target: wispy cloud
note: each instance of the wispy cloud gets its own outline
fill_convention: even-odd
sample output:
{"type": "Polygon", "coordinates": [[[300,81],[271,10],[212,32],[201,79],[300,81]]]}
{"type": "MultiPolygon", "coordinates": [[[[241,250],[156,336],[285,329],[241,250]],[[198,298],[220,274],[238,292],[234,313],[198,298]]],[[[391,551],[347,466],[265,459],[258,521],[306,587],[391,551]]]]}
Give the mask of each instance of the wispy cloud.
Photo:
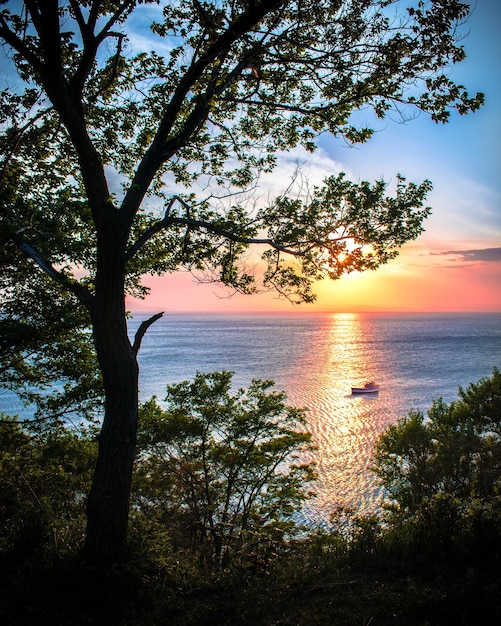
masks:
{"type": "Polygon", "coordinates": [[[501,262],[501,247],[491,248],[468,250],[452,250],[431,254],[442,256],[455,256],[460,258],[456,259],[460,262],[495,262],[493,263],[501,262]]]}

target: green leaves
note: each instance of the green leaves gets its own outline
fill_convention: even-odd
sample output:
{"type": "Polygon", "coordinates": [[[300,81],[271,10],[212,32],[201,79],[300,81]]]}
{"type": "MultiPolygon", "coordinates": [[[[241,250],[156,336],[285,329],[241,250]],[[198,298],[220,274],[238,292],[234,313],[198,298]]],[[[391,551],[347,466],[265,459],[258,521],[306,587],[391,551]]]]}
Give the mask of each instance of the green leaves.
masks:
{"type": "Polygon", "coordinates": [[[413,412],[387,429],[376,445],[374,470],[386,491],[383,505],[387,511],[387,541],[406,553],[415,552],[420,560],[425,553],[434,559],[469,554],[475,559],[489,558],[499,545],[501,522],[501,431],[500,427],[501,389],[501,374],[494,368],[492,376],[459,390],[459,400],[448,405],[441,399],[434,401],[426,417],[420,412],[413,412]]]}
{"type": "Polygon", "coordinates": [[[97,451],[97,443],[86,433],[82,434],[60,427],[36,433],[24,430],[14,421],[0,423],[0,472],[2,479],[0,486],[0,552],[39,560],[43,550],[59,555],[65,554],[75,554],[81,545],[85,525],[84,510],[85,495],[89,487],[97,451]]]}
{"type": "Polygon", "coordinates": [[[333,279],[339,278],[343,273],[373,269],[395,257],[403,243],[416,238],[422,230],[422,223],[431,210],[423,207],[424,198],[432,186],[428,180],[418,186],[412,183],[406,185],[404,177],[399,177],[395,197],[384,196],[388,184],[380,181],[372,185],[367,182],[355,183],[348,181],[343,173],[326,179],[324,187],[314,188],[306,200],[284,197],[278,198],[274,205],[259,212],[259,216],[268,230],[268,236],[276,245],[274,251],[265,254],[268,261],[268,272],[264,280],[271,282],[278,281],[285,294],[291,295],[296,287],[299,297],[307,300],[312,297],[311,290],[312,283],[326,274],[333,279]],[[284,252],[297,257],[299,269],[295,268],[284,260],[284,252]]]}
{"type": "MultiPolygon", "coordinates": [[[[422,205],[431,183],[413,184],[398,178],[395,197],[386,196],[385,182],[353,184],[342,175],[329,178],[322,187],[294,197],[292,192],[265,203],[247,195],[258,183],[260,172],[272,172],[281,153],[300,145],[312,152],[317,138],[326,132],[352,143],[369,140],[372,128],[355,126],[354,113],[369,107],[381,118],[393,110],[405,119],[417,109],[445,122],[452,108],[464,113],[480,107],[483,95],[472,96],[446,78],[449,65],[465,58],[456,31],[468,8],[459,2],[424,0],[411,10],[401,1],[391,12],[388,0],[233,0],[174,0],[163,3],[147,39],[138,24],[152,21],[147,0],[113,0],[30,2],[7,1],[0,4],[0,42],[5,50],[9,89],[0,93],[0,146],[2,294],[8,298],[0,313],[10,339],[3,355],[8,384],[36,403],[44,414],[80,405],[82,414],[91,413],[102,393],[89,331],[90,323],[108,396],[97,483],[91,494],[91,549],[116,548],[124,539],[134,432],[137,414],[137,364],[126,333],[125,295],[146,295],[140,279],[144,273],[159,274],[183,268],[246,293],[271,287],[293,301],[313,301],[312,283],[325,275],[336,279],[344,272],[374,269],[395,256],[400,246],[418,235],[429,210],[422,205]],[[265,248],[261,283],[245,265],[250,245],[265,248]],[[60,376],[64,392],[48,398],[42,392],[60,376]],[[121,467],[108,461],[107,452],[122,446],[121,467]],[[74,314],[61,302],[67,294],[79,301],[74,314]],[[101,495],[117,497],[114,506],[98,501],[101,495]],[[48,288],[47,276],[57,285],[48,288]]],[[[187,497],[185,509],[215,540],[219,557],[222,553],[220,525],[227,516],[239,528],[283,513],[301,499],[302,465],[277,475],[275,462],[304,441],[286,420],[300,418],[276,398],[278,412],[260,410],[266,387],[253,386],[247,395],[230,399],[224,378],[199,383],[216,402],[210,415],[194,388],[181,403],[182,388],[169,391],[186,447],[176,464],[169,448],[172,487],[187,497]],[[241,414],[261,433],[252,444],[235,429],[241,414]],[[246,488],[237,494],[230,479],[235,468],[245,469],[246,488]],[[199,462],[201,449],[216,471],[214,488],[208,479],[207,466],[199,462]],[[270,436],[263,417],[284,428],[270,436]],[[224,506],[213,498],[223,489],[230,493],[224,506]],[[194,515],[202,497],[203,517],[194,515]]],[[[182,438],[174,437],[179,452],[182,438]]],[[[259,264],[251,255],[249,265],[259,264]]]]}
{"type": "Polygon", "coordinates": [[[64,291],[42,274],[26,279],[26,272],[31,272],[31,268],[24,263],[16,267],[4,268],[0,284],[4,298],[2,304],[0,323],[0,386],[17,394],[30,409],[36,419],[46,421],[51,424],[60,419],[72,419],[78,422],[95,419],[102,408],[102,390],[100,376],[88,326],[89,322],[85,310],[67,297],[64,291]]]}
{"type": "Polygon", "coordinates": [[[134,502],[143,512],[160,507],[164,521],[177,541],[184,541],[181,528],[188,528],[188,536],[215,551],[218,565],[223,558],[239,559],[237,551],[249,550],[257,532],[261,543],[294,528],[291,516],[308,496],[305,484],[314,478],[313,466],[300,460],[311,447],[309,434],[305,430],[305,411],[286,406],[284,393],[270,390],[273,382],[254,380],[248,390],[231,391],[231,372],[222,372],[204,375],[198,374],[192,382],[187,381],[168,387],[167,410],[161,409],[154,399],[144,405],[141,417],[136,485],[133,491],[134,502]]]}
{"type": "Polygon", "coordinates": [[[439,494],[448,495],[461,501],[464,508],[470,500],[479,498],[488,502],[492,499],[499,499],[501,468],[501,431],[500,427],[501,385],[501,375],[495,368],[492,376],[470,385],[466,390],[459,389],[460,399],[448,405],[441,400],[435,401],[425,417],[421,412],[411,412],[409,416],[390,426],[378,441],[375,454],[375,471],[387,490],[390,504],[394,504],[399,515],[407,518],[417,513],[439,494]]]}
{"type": "Polygon", "coordinates": [[[217,280],[244,293],[273,288],[293,302],[312,301],[315,297],[312,291],[313,282],[327,275],[334,280],[346,272],[374,269],[395,257],[403,244],[417,237],[423,230],[422,224],[432,209],[422,206],[432,184],[426,180],[420,185],[407,183],[403,177],[398,177],[394,197],[385,195],[388,185],[384,181],[353,183],[342,173],[325,179],[323,187],[316,187],[303,196],[280,196],[272,203],[250,215],[242,205],[232,205],[223,213],[212,210],[207,203],[196,203],[194,198],[174,198],[168,205],[164,219],[156,229],[154,216],[149,217],[150,233],[143,244],[140,238],[130,249],[130,268],[136,268],[137,275],[155,268],[152,263],[153,256],[163,257],[165,270],[171,271],[180,265],[192,270],[203,270],[205,280],[217,280]],[[261,283],[258,275],[246,272],[243,260],[250,249],[258,253],[264,248],[261,257],[266,266],[261,283]],[[142,255],[136,258],[131,252],[135,249],[142,249],[142,255]]]}
{"type": "MultiPolygon", "coordinates": [[[[449,65],[464,59],[464,50],[456,43],[456,30],[469,11],[463,3],[420,2],[417,8],[388,9],[387,2],[288,1],[270,3],[174,1],[163,7],[163,17],[152,24],[151,46],[128,53],[136,35],[134,17],[144,18],[147,3],[129,2],[60,5],[57,17],[49,6],[28,11],[26,21],[12,1],[1,12],[0,36],[13,48],[19,79],[14,90],[3,92],[0,106],[7,142],[3,157],[3,177],[16,181],[18,208],[4,227],[6,233],[31,223],[27,241],[53,264],[82,268],[92,287],[96,270],[97,233],[109,219],[118,245],[141,240],[146,246],[141,260],[137,250],[125,283],[130,293],[145,295],[139,279],[142,272],[161,273],[185,266],[247,293],[272,286],[291,299],[312,301],[311,282],[324,275],[336,278],[346,271],[372,269],[394,257],[399,246],[419,234],[426,213],[421,203],[431,184],[397,186],[397,198],[391,201],[381,195],[382,184],[350,186],[339,177],[313,193],[313,202],[344,213],[339,233],[337,218],[321,215],[318,231],[300,220],[319,210],[302,197],[302,209],[291,211],[284,197],[259,212],[241,203],[238,219],[227,219],[227,206],[215,199],[251,188],[260,172],[273,170],[278,152],[301,145],[311,152],[319,135],[328,132],[354,143],[369,140],[373,130],[353,124],[353,113],[369,105],[382,118],[392,110],[421,109],[438,121],[446,121],[453,107],[462,114],[481,106],[483,95],[472,96],[445,76],[449,65]],[[250,271],[241,268],[242,253],[262,226],[270,228],[265,237],[275,244],[265,256],[267,266],[261,286],[253,285],[250,271]],[[167,221],[158,216],[158,200],[170,203],[174,186],[179,196],[190,197],[191,215],[167,221]],[[165,236],[158,233],[153,241],[143,235],[156,223],[164,223],[165,236]],[[194,196],[194,184],[207,189],[206,197],[194,196]],[[282,260],[286,249],[299,263],[282,260]],[[155,210],[148,210],[145,200],[151,194],[155,210]],[[50,239],[39,238],[37,232],[50,233],[50,239]],[[353,250],[341,242],[356,242],[353,250]],[[345,193],[342,203],[332,197],[345,193]],[[277,219],[282,210],[288,219],[277,219]]],[[[101,240],[111,246],[109,228],[101,240]]]]}

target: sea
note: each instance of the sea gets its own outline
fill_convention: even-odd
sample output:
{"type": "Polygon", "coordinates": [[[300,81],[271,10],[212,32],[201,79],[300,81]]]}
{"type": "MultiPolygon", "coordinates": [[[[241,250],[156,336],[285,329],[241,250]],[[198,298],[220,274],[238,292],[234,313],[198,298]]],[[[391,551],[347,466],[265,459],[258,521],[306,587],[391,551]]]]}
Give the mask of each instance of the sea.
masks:
{"type": "MultiPolygon", "coordinates": [[[[376,440],[387,427],[413,410],[427,411],[434,400],[441,397],[448,403],[458,398],[458,389],[491,375],[494,367],[501,369],[501,313],[439,313],[427,314],[353,313],[314,314],[302,312],[287,314],[249,314],[167,313],[150,327],[143,339],[139,355],[141,401],[156,396],[161,403],[165,399],[167,385],[192,379],[197,372],[232,371],[234,388],[247,387],[253,379],[273,380],[277,389],[286,391],[288,404],[307,409],[308,426],[317,450],[303,460],[316,462],[318,479],[311,487],[317,495],[306,504],[298,519],[309,527],[328,527],[333,513],[341,507],[347,507],[364,515],[377,510],[381,503],[382,489],[370,469],[376,440]],[[375,381],[381,388],[375,396],[353,396],[351,386],[361,386],[368,381],[375,381]]],[[[0,410],[26,416],[26,411],[9,391],[0,393],[0,410]]],[[[130,338],[147,315],[138,315],[129,320],[130,338]]]]}
{"type": "MultiPolygon", "coordinates": [[[[442,398],[448,403],[458,398],[458,389],[491,375],[494,367],[501,369],[501,313],[472,314],[468,313],[404,314],[374,313],[294,314],[188,314],[168,313],[150,327],[144,338],[139,355],[141,400],[155,395],[162,402],[168,384],[192,379],[197,372],[232,371],[235,388],[248,386],[252,379],[272,379],[277,389],[287,392],[287,404],[307,408],[308,426],[317,449],[308,459],[317,464],[318,480],[311,486],[317,495],[306,504],[300,516],[300,521],[310,527],[328,527],[333,513],[341,507],[347,507],[361,514],[371,513],[381,505],[382,489],[371,469],[374,446],[379,436],[387,427],[413,410],[427,411],[435,399],[442,398]],[[368,381],[374,381],[381,387],[377,395],[363,396],[352,395],[351,386],[361,386],[368,381]]],[[[131,336],[146,316],[136,316],[129,322],[131,336]]]]}

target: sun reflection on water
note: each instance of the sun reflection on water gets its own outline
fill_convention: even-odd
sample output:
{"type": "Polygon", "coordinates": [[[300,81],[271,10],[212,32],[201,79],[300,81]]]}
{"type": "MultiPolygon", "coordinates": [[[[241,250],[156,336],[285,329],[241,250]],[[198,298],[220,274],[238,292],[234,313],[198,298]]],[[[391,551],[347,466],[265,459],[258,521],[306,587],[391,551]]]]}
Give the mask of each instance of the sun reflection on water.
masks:
{"type": "Polygon", "coordinates": [[[372,512],[378,505],[380,493],[375,477],[369,470],[375,442],[382,431],[412,409],[427,410],[434,398],[443,397],[448,403],[456,398],[457,384],[464,385],[490,374],[492,365],[500,363],[499,315],[479,316],[392,314],[363,314],[352,314],[271,316],[265,315],[247,316],[168,315],[149,330],[140,353],[142,398],[164,397],[165,385],[194,378],[196,371],[208,372],[226,370],[235,372],[234,385],[247,387],[253,378],[268,378],[275,381],[277,389],[286,391],[289,405],[307,407],[309,429],[318,448],[311,458],[318,464],[319,482],[313,486],[319,495],[305,509],[304,521],[312,526],[326,524],[331,513],[341,506],[348,506],[362,513],[372,512]],[[380,385],[380,393],[374,396],[351,396],[351,387],[361,385],[372,379],[380,385]]]}
{"type": "Polygon", "coordinates": [[[371,396],[352,396],[351,386],[359,386],[369,380],[381,381],[381,368],[373,348],[370,327],[361,314],[334,314],[328,320],[329,327],[308,345],[308,352],[315,357],[307,359],[311,364],[309,371],[303,371],[302,379],[288,384],[288,388],[296,389],[296,393],[290,394],[296,403],[308,407],[309,427],[318,448],[314,455],[319,478],[315,488],[317,496],[305,509],[305,522],[316,524],[321,520],[328,520],[331,513],[341,505],[367,513],[377,505],[378,495],[374,477],[369,470],[374,444],[383,427],[384,413],[381,409],[382,401],[378,394],[371,396]]]}

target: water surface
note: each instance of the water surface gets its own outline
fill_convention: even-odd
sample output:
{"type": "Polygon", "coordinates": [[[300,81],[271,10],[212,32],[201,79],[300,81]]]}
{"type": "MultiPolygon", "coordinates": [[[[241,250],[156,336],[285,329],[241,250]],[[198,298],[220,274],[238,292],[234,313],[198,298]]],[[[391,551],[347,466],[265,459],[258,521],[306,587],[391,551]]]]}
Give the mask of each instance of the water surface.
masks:
{"type": "MultiPolygon", "coordinates": [[[[145,336],[140,353],[140,391],[143,400],[153,395],[164,399],[166,385],[193,378],[197,371],[208,372],[225,369],[233,371],[235,386],[247,386],[253,378],[271,379],[288,394],[288,403],[308,408],[308,423],[318,449],[314,456],[318,469],[317,497],[304,510],[304,521],[312,525],[328,524],[330,513],[339,505],[349,506],[366,513],[377,507],[381,495],[375,478],[369,470],[374,443],[384,428],[413,409],[427,410],[433,399],[440,397],[449,402],[457,398],[457,389],[492,373],[493,366],[501,367],[501,314],[421,314],[417,315],[369,314],[219,315],[169,314],[153,325],[145,336]],[[351,386],[360,384],[373,379],[381,386],[377,396],[351,396],[351,386]]],[[[132,333],[144,317],[137,317],[129,324],[132,333]]]]}

